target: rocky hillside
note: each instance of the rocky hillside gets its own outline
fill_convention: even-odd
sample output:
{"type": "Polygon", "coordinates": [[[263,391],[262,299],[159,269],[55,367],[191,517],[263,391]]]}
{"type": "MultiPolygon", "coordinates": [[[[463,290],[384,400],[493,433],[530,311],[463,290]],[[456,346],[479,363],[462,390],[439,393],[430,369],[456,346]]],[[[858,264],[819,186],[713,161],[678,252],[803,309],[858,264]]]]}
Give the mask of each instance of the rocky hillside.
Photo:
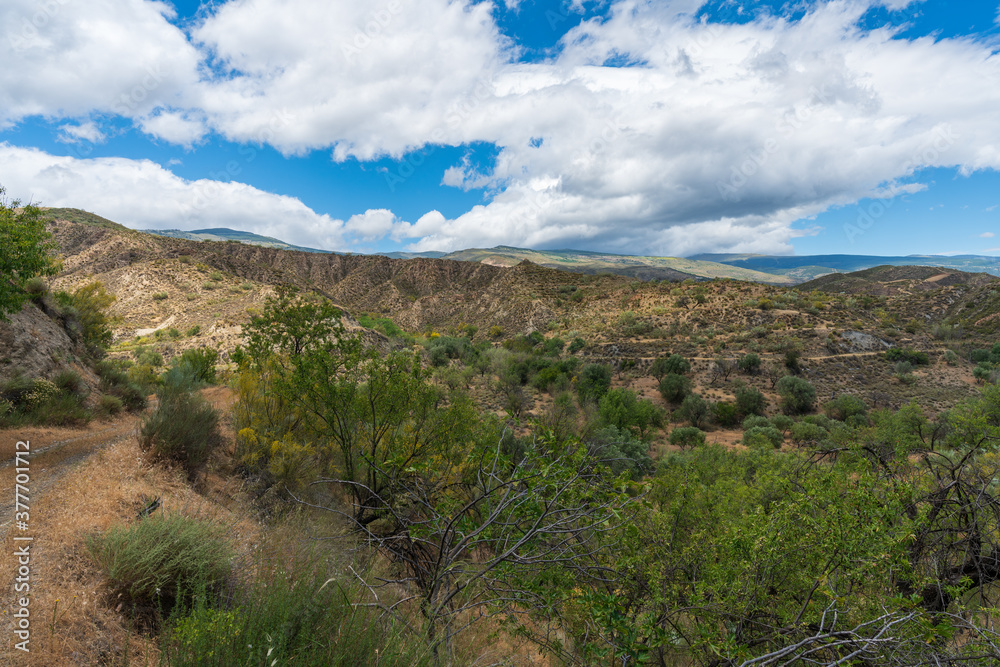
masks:
{"type": "Polygon", "coordinates": [[[431,258],[400,260],[382,256],[328,255],[280,250],[235,243],[198,242],[157,236],[54,214],[50,225],[63,258],[63,271],[55,282],[64,288],[100,279],[118,298],[114,313],[121,318],[118,339],[165,329],[190,330],[197,326],[217,343],[238,333],[238,324],[245,320],[248,309],[260,306],[276,285],[287,284],[321,293],[350,311],[389,314],[404,330],[419,331],[466,322],[485,330],[498,325],[511,334],[543,328],[555,316],[552,305],[560,287],[573,284],[577,276],[524,263],[512,268],[431,258]]]}

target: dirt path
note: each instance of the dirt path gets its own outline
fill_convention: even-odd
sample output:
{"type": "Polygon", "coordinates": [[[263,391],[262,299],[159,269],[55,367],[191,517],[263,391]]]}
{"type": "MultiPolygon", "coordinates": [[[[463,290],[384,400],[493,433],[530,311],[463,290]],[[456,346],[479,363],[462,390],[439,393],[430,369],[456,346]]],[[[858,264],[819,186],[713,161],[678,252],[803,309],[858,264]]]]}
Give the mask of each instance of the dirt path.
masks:
{"type": "MultiPolygon", "coordinates": [[[[29,463],[28,506],[53,487],[76,465],[103,449],[138,435],[144,416],[156,406],[154,398],[144,414],[122,416],[112,422],[93,422],[86,427],[77,429],[38,427],[28,427],[0,430],[0,540],[4,539],[14,518],[16,474],[15,466],[17,441],[27,441],[30,445],[29,463]]],[[[200,392],[215,408],[223,412],[231,406],[233,400],[232,393],[225,387],[213,387],[200,392]]]]}
{"type": "Polygon", "coordinates": [[[14,517],[16,472],[14,450],[18,441],[26,441],[30,444],[28,483],[28,499],[26,504],[30,507],[35,500],[58,483],[73,466],[101,449],[130,438],[137,437],[142,415],[126,415],[111,423],[106,422],[94,423],[83,429],[60,429],[29,427],[0,431],[0,451],[3,455],[0,471],[0,540],[5,537],[14,517]]]}

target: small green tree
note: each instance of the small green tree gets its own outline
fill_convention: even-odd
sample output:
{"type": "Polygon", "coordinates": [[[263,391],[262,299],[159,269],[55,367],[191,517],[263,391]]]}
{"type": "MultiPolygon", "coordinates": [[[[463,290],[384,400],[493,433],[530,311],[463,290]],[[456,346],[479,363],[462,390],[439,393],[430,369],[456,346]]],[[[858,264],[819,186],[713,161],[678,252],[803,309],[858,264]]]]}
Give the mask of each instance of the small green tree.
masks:
{"type": "Polygon", "coordinates": [[[784,376],[777,384],[777,390],[781,398],[781,405],[786,414],[802,414],[812,411],[815,405],[816,397],[816,391],[814,386],[806,380],[792,376],[784,376]]]}
{"type": "Polygon", "coordinates": [[[607,392],[610,387],[612,373],[610,367],[602,364],[595,364],[591,363],[583,367],[577,381],[577,390],[578,394],[582,400],[593,400],[598,401],[607,392]]]}
{"type": "Polygon", "coordinates": [[[634,391],[626,389],[611,389],[599,400],[599,415],[604,423],[622,430],[631,431],[642,439],[653,426],[662,426],[663,420],[662,411],[648,400],[638,399],[634,391]]]}
{"type": "Polygon", "coordinates": [[[687,395],[691,392],[691,383],[690,379],[682,375],[672,373],[668,373],[662,379],[659,386],[659,390],[664,399],[669,402],[677,404],[682,402],[687,395]]]}
{"type": "Polygon", "coordinates": [[[710,409],[708,404],[702,397],[697,394],[688,394],[684,399],[678,412],[681,417],[689,421],[691,425],[699,428],[705,424],[710,414],[710,409]]]}
{"type": "Polygon", "coordinates": [[[677,354],[672,354],[668,357],[662,357],[655,360],[650,368],[650,375],[658,380],[662,380],[667,374],[674,374],[683,375],[689,372],[691,368],[690,362],[683,357],[677,354]]]}
{"type": "Polygon", "coordinates": [[[760,357],[755,353],[751,352],[742,357],[738,362],[738,367],[741,372],[752,375],[757,374],[759,371],[762,363],[760,357]]]}
{"type": "Polygon", "coordinates": [[[696,427],[681,427],[673,430],[670,435],[670,443],[683,449],[688,449],[705,444],[705,433],[696,427]]]}
{"type": "Polygon", "coordinates": [[[8,314],[18,312],[29,296],[26,288],[28,281],[35,277],[54,275],[58,269],[50,253],[54,248],[39,209],[30,205],[22,207],[18,199],[8,202],[5,198],[5,189],[0,185],[0,320],[6,320],[8,314]]]}

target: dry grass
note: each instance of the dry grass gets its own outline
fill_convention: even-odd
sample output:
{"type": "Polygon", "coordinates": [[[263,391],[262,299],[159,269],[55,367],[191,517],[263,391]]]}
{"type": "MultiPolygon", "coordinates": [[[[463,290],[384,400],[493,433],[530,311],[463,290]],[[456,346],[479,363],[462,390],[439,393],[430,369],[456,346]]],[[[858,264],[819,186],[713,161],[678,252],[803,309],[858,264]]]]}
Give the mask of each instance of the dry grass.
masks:
{"type": "MultiPolygon", "coordinates": [[[[70,471],[43,493],[31,497],[31,577],[31,654],[16,651],[7,639],[0,645],[0,664],[59,666],[125,664],[138,665],[156,665],[159,653],[156,639],[133,632],[115,600],[108,599],[100,574],[86,550],[85,535],[104,530],[114,524],[132,522],[147,499],[161,497],[164,509],[216,519],[231,527],[239,551],[245,552],[260,542],[257,524],[198,494],[186,481],[183,472],[147,464],[134,438],[128,438],[97,452],[70,471]]],[[[0,586],[10,593],[2,610],[5,620],[11,616],[15,567],[13,532],[8,530],[0,558],[0,586]]],[[[41,458],[31,461],[32,488],[43,484],[47,469],[41,458]]],[[[238,494],[231,484],[216,478],[211,483],[217,496],[231,498],[238,494]]],[[[9,620],[1,625],[9,636],[12,630],[9,620]]],[[[13,477],[13,467],[3,470],[4,478],[13,477]]]]}

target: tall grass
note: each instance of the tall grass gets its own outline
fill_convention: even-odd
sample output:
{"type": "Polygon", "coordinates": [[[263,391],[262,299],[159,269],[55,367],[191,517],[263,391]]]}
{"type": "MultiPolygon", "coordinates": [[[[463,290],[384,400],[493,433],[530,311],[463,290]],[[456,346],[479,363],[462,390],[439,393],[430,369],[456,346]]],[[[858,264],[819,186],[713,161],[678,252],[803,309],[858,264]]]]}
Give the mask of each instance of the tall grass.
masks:
{"type": "Polygon", "coordinates": [[[230,571],[232,551],[225,537],[225,527],[219,524],[178,514],[154,514],[127,526],[114,526],[103,533],[88,536],[87,546],[92,556],[106,576],[112,596],[137,614],[155,618],[171,613],[177,604],[190,604],[196,595],[203,598],[220,590],[230,571]]]}
{"type": "Polygon", "coordinates": [[[198,598],[192,606],[175,614],[161,636],[162,664],[172,667],[294,665],[298,667],[350,667],[368,665],[411,667],[431,664],[431,656],[423,640],[417,635],[408,635],[400,624],[378,618],[379,613],[371,608],[352,604],[358,593],[329,578],[321,559],[314,557],[287,560],[277,557],[258,560],[252,569],[257,575],[243,585],[230,605],[212,605],[210,598],[198,598]]]}
{"type": "Polygon", "coordinates": [[[219,428],[219,415],[206,400],[196,394],[184,391],[172,390],[168,382],[167,389],[161,392],[159,405],[143,424],[140,436],[141,449],[151,451],[154,458],[181,463],[192,477],[208,459],[211,454],[223,441],[219,428]]]}

